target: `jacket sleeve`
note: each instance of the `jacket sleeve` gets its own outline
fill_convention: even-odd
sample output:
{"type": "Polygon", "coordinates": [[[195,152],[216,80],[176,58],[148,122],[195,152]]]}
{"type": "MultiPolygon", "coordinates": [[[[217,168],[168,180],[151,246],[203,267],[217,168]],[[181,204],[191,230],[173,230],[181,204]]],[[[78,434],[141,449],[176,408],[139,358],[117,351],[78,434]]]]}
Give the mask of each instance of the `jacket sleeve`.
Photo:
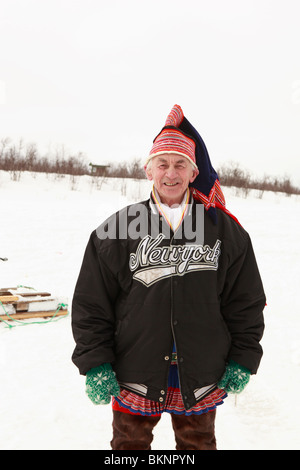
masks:
{"type": "Polygon", "coordinates": [[[72,329],[74,338],[76,345],[72,356],[72,360],[79,370],[80,374],[85,375],[87,371],[104,363],[111,363],[115,360],[114,351],[114,303],[119,291],[119,286],[116,278],[103,260],[100,254],[100,241],[97,237],[96,232],[93,232],[87,245],[78,279],[75,289],[72,304],[72,329]]]}
{"type": "Polygon", "coordinates": [[[263,352],[260,343],[264,329],[263,308],[264,310],[266,300],[261,279],[249,235],[245,231],[246,235],[246,243],[243,248],[239,250],[237,255],[228,268],[224,287],[221,300],[221,311],[231,336],[231,347],[228,359],[234,361],[250,370],[252,374],[256,374],[263,352]]]}

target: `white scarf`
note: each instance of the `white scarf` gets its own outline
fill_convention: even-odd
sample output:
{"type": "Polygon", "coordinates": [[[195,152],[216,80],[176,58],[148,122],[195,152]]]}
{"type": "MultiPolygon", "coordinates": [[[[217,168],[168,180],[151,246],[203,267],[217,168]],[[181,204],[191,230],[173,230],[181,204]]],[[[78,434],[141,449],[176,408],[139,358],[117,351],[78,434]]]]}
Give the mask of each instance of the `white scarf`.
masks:
{"type": "Polygon", "coordinates": [[[171,207],[161,202],[159,195],[155,188],[153,186],[153,193],[154,199],[158,207],[159,211],[164,217],[166,221],[170,226],[174,233],[182,221],[184,216],[188,202],[189,198],[189,189],[185,192],[182,200],[180,204],[171,206],[171,207]]]}

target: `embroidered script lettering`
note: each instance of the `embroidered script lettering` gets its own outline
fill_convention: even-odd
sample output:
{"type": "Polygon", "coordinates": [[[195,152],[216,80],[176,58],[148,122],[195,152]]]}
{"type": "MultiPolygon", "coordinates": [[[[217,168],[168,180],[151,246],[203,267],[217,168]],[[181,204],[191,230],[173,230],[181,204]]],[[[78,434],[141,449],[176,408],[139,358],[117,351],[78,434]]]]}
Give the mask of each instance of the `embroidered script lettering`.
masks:
{"type": "Polygon", "coordinates": [[[193,244],[183,245],[159,246],[166,235],[160,233],[154,240],[149,234],[143,238],[140,242],[135,253],[130,253],[129,266],[131,271],[134,272],[133,278],[148,286],[166,277],[177,275],[184,275],[189,272],[203,270],[218,270],[218,260],[221,253],[221,241],[217,240],[213,248],[208,245],[191,245],[193,244]]]}

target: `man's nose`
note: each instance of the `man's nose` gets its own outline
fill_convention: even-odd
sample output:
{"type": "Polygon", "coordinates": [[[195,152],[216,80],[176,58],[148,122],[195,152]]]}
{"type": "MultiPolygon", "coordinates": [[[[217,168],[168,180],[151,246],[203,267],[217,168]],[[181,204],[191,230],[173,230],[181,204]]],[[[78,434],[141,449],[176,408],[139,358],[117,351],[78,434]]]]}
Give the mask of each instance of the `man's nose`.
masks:
{"type": "Polygon", "coordinates": [[[175,167],[170,166],[170,168],[169,166],[166,172],[166,176],[170,179],[174,179],[177,175],[177,172],[175,168],[175,167]]]}

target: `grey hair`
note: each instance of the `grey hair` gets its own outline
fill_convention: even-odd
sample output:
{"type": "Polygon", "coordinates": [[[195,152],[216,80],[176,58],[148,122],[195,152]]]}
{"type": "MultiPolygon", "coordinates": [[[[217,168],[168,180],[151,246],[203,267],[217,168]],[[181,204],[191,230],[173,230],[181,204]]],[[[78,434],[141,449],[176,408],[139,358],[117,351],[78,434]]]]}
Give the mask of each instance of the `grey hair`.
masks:
{"type": "MultiPolygon", "coordinates": [[[[158,155],[154,155],[156,156],[151,157],[148,161],[145,166],[145,171],[151,170],[152,166],[152,162],[153,158],[154,158],[158,155]]],[[[189,158],[185,157],[188,162],[192,167],[194,171],[195,169],[195,165],[197,170],[197,167],[189,158]]]]}
{"type": "Polygon", "coordinates": [[[151,169],[152,167],[152,159],[153,158],[149,159],[145,166],[145,170],[147,171],[151,169]]]}

